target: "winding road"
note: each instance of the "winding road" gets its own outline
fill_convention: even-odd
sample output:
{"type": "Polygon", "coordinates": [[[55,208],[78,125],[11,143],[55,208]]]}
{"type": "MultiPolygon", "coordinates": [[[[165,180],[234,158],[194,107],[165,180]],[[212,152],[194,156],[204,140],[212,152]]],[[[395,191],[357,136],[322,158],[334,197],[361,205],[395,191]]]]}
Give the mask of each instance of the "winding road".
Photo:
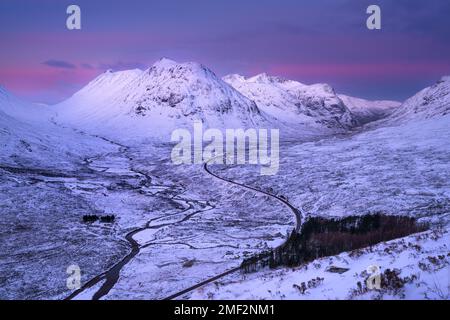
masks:
{"type": "MultiPolygon", "coordinates": [[[[246,189],[254,191],[258,193],[266,195],[275,199],[282,203],[289,208],[296,218],[296,222],[295,231],[298,232],[300,231],[302,216],[301,212],[287,201],[279,196],[261,190],[226,178],[220,176],[211,171],[208,167],[208,162],[209,162],[216,158],[213,158],[208,161],[204,163],[203,168],[207,173],[216,178],[225,182],[239,186],[246,189]]],[[[173,294],[163,300],[170,300],[174,299],[201,287],[240,270],[240,265],[239,267],[233,268],[220,274],[208,279],[188,288],[173,294]]],[[[279,245],[282,246],[283,244],[279,245]]]]}
{"type": "MultiPolygon", "coordinates": [[[[109,269],[91,279],[80,288],[73,292],[63,300],[71,300],[104,280],[104,282],[96,292],[92,295],[92,300],[98,300],[107,295],[119,280],[120,272],[126,264],[127,264],[139,253],[141,249],[145,248],[150,244],[139,244],[134,238],[135,235],[143,231],[150,229],[159,229],[170,225],[173,223],[164,223],[151,226],[154,221],[167,217],[167,215],[163,217],[158,217],[151,219],[142,227],[134,229],[125,235],[125,239],[129,244],[131,248],[130,252],[118,262],[109,269]]],[[[202,212],[208,211],[216,207],[209,202],[197,209],[193,205],[200,202],[196,200],[187,200],[173,196],[172,200],[178,200],[186,203],[186,208],[171,215],[180,215],[190,210],[194,210],[174,223],[181,223],[189,219],[195,215],[202,212]]],[[[128,155],[129,148],[112,141],[105,138],[98,137],[120,147],[120,154],[125,156],[131,163],[131,159],[128,155]]],[[[129,170],[141,176],[147,185],[151,185],[151,177],[145,173],[130,167],[129,170]]],[[[94,160],[98,160],[98,157],[85,159],[85,164],[89,166],[94,160]]],[[[110,154],[105,155],[109,156],[110,154]]]]}
{"type": "MultiPolygon", "coordinates": [[[[94,277],[77,290],[70,294],[65,300],[70,300],[76,297],[87,289],[91,288],[104,280],[104,282],[97,291],[93,294],[92,299],[97,300],[107,295],[117,282],[119,278],[120,272],[124,266],[130,262],[140,251],[146,245],[141,245],[133,238],[136,234],[147,229],[158,228],[165,226],[165,225],[150,226],[153,219],[147,222],[145,226],[135,229],[126,234],[125,238],[131,247],[131,251],[117,263],[108,270],[94,277]]],[[[298,233],[300,229],[302,216],[300,211],[293,206],[285,199],[281,197],[253,187],[221,177],[213,172],[208,168],[208,164],[213,158],[203,164],[203,168],[206,173],[218,179],[273,198],[282,203],[293,213],[296,219],[296,224],[295,229],[298,233]]],[[[240,267],[235,267],[220,274],[199,283],[195,285],[166,297],[164,300],[170,300],[181,296],[207,284],[215,281],[223,277],[240,270],[240,267]]],[[[202,208],[205,210],[197,210],[178,222],[182,222],[197,213],[200,212],[213,209],[215,207],[208,203],[206,208],[202,208]]],[[[107,139],[108,142],[118,145],[121,149],[121,153],[127,157],[127,147],[118,144],[107,139]]],[[[150,181],[151,177],[140,172],[134,171],[150,181]]],[[[192,204],[187,203],[190,205],[182,212],[192,209],[192,204]]],[[[88,159],[86,162],[89,163],[88,159]]]]}
{"type": "MultiPolygon", "coordinates": [[[[236,185],[249,190],[255,191],[255,192],[269,196],[281,202],[290,209],[295,216],[296,220],[296,224],[295,229],[297,232],[300,230],[301,224],[301,218],[302,216],[300,211],[292,205],[285,199],[281,197],[265,191],[237,182],[234,181],[226,178],[221,177],[218,175],[212,172],[208,167],[208,162],[206,162],[203,166],[204,170],[209,174],[220,180],[236,185]]],[[[209,160],[210,161],[213,159],[209,160]]]]}

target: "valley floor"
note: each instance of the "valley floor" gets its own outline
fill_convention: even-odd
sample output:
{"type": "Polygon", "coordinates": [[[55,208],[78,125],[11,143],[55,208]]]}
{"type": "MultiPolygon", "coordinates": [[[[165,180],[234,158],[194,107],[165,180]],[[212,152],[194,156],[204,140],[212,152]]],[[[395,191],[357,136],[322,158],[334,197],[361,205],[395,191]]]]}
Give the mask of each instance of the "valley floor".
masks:
{"type": "MultiPolygon", "coordinates": [[[[76,299],[161,299],[239,265],[243,258],[282,243],[295,225],[295,218],[288,208],[272,197],[217,179],[206,173],[201,165],[175,166],[170,163],[170,145],[150,143],[128,146],[105,140],[109,150],[87,157],[73,167],[46,170],[30,167],[18,169],[13,166],[0,164],[0,208],[2,215],[0,226],[0,297],[4,299],[63,299],[69,297],[76,299]],[[66,289],[67,269],[71,265],[78,265],[82,273],[82,289],[78,291],[66,289]],[[115,223],[83,223],[82,217],[87,214],[116,215],[115,223]]],[[[338,138],[330,138],[302,143],[285,142],[281,147],[279,175],[263,178],[255,166],[210,166],[213,172],[223,177],[284,197],[306,216],[332,217],[379,212],[414,216],[431,223],[432,231],[378,245],[373,248],[321,259],[295,269],[262,270],[258,273],[246,275],[235,273],[187,294],[185,298],[224,299],[385,298],[448,298],[450,249],[448,223],[450,215],[450,125],[449,116],[430,122],[416,123],[400,127],[384,128],[338,138]],[[363,281],[368,264],[379,264],[382,269],[399,268],[402,278],[411,277],[402,290],[391,292],[358,292],[357,283],[363,281]],[[321,278],[303,293],[294,287],[317,277],[321,278]],[[349,268],[344,274],[329,273],[325,270],[330,266],[349,268]]]]}
{"type": "Polygon", "coordinates": [[[285,231],[294,226],[294,218],[287,209],[280,208],[279,204],[265,196],[243,191],[237,187],[232,187],[206,174],[201,166],[174,167],[167,159],[171,149],[164,145],[145,144],[132,148],[112,144],[110,152],[87,158],[80,167],[71,171],[21,169],[5,166],[1,167],[1,196],[2,220],[0,224],[2,248],[0,267],[0,297],[7,299],[61,299],[69,297],[75,299],[99,298],[112,299],[120,298],[160,299],[238,265],[243,258],[284,241],[285,231]],[[83,289],[75,292],[66,288],[66,267],[77,264],[81,268],[83,289]],[[115,223],[83,223],[83,215],[116,215],[115,223]],[[121,266],[123,257],[131,259],[121,266]]]}
{"type": "Polygon", "coordinates": [[[328,139],[285,147],[281,157],[280,174],[272,177],[263,177],[245,167],[224,167],[215,169],[221,176],[283,195],[307,216],[340,217],[380,212],[391,215],[409,215],[431,224],[431,231],[384,243],[369,248],[320,259],[293,269],[279,268],[274,270],[264,269],[252,274],[232,274],[182,297],[196,299],[423,299],[449,299],[450,285],[450,248],[449,244],[450,198],[450,143],[450,116],[408,124],[403,126],[381,128],[345,137],[328,139]],[[399,281],[405,283],[399,288],[385,290],[365,291],[365,281],[369,275],[366,270],[371,265],[378,265],[382,274],[389,269],[398,272],[399,281]],[[349,269],[341,274],[326,271],[331,267],[349,269]]]}

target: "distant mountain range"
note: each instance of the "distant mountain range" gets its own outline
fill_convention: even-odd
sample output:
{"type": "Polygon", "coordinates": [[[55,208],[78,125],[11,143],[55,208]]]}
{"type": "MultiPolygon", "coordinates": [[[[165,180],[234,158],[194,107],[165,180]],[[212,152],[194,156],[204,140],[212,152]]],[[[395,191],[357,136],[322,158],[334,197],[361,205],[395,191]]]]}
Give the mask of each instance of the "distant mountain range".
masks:
{"type": "Polygon", "coordinates": [[[99,76],[67,100],[55,106],[59,121],[98,132],[105,131],[114,131],[118,128],[130,135],[143,136],[152,136],[165,135],[176,127],[191,127],[194,120],[201,120],[206,127],[233,128],[263,127],[278,128],[290,134],[313,132],[342,132],[379,117],[399,104],[394,102],[367,102],[367,111],[362,106],[365,100],[353,100],[348,105],[326,84],[305,85],[298,82],[269,76],[264,74],[249,78],[237,75],[230,75],[221,79],[207,67],[194,62],[180,63],[167,59],[162,59],[146,70],[133,70],[114,72],[109,70],[99,76]]]}
{"type": "Polygon", "coordinates": [[[17,136],[19,140],[36,144],[54,134],[58,130],[54,124],[36,125],[52,119],[62,125],[79,129],[91,133],[109,135],[125,139],[135,139],[164,137],[168,139],[171,130],[181,127],[191,127],[194,120],[201,120],[206,127],[223,128],[278,128],[287,134],[302,135],[342,133],[370,122],[390,125],[394,124],[446,115],[450,109],[450,77],[444,77],[434,85],[423,90],[403,103],[392,101],[370,101],[338,94],[327,84],[307,85],[294,81],[262,74],[248,78],[236,74],[226,76],[222,79],[205,66],[194,62],[180,63],[166,59],[162,59],[146,70],[106,71],[64,102],[49,107],[23,102],[1,87],[0,92],[0,119],[3,145],[11,144],[11,139],[5,139],[6,135],[17,136]]]}

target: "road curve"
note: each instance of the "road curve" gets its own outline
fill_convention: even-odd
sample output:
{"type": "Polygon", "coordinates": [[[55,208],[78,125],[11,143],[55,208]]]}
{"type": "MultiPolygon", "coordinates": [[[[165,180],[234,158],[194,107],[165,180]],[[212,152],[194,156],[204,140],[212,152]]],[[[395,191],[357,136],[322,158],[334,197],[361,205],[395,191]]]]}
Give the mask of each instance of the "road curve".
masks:
{"type": "MultiPolygon", "coordinates": [[[[125,237],[131,246],[131,251],[121,260],[108,270],[96,276],[86,283],[79,289],[75,291],[63,300],[71,300],[87,289],[92,287],[100,282],[100,281],[105,280],[101,287],[96,291],[92,298],[93,300],[97,300],[108,294],[118,280],[121,269],[135,256],[140,252],[140,246],[133,238],[134,235],[148,228],[148,224],[144,227],[138,228],[128,233],[125,237]]],[[[214,158],[204,163],[203,168],[207,173],[216,178],[225,182],[236,185],[249,190],[272,197],[282,203],[292,211],[296,219],[296,224],[295,229],[297,232],[300,230],[302,213],[288,202],[288,201],[281,197],[238,182],[221,177],[213,172],[208,167],[208,162],[214,159],[214,158]]],[[[176,298],[230,274],[239,271],[241,267],[235,267],[220,274],[199,283],[195,285],[164,298],[163,300],[170,300],[176,298]]]]}
{"type": "MultiPolygon", "coordinates": [[[[258,193],[266,195],[274,198],[289,208],[295,216],[296,220],[296,224],[295,228],[296,232],[300,231],[302,216],[301,212],[287,201],[279,196],[264,191],[226,178],[220,176],[211,171],[208,167],[208,162],[216,158],[212,158],[203,164],[203,169],[209,174],[214,177],[218,179],[241,187],[250,190],[254,191],[258,193]]],[[[208,279],[188,288],[183,290],[163,299],[164,300],[171,300],[181,296],[192,291],[201,287],[207,284],[215,281],[223,277],[238,271],[240,270],[240,267],[235,267],[225,272],[208,279]]],[[[279,245],[282,246],[283,244],[279,245]]]]}
{"type": "Polygon", "coordinates": [[[296,220],[296,224],[295,229],[297,232],[300,230],[301,224],[301,212],[287,201],[287,200],[281,197],[265,191],[237,182],[234,181],[226,178],[221,177],[218,175],[212,172],[207,166],[208,162],[206,162],[203,166],[204,170],[209,174],[220,180],[251,190],[271,197],[281,202],[291,210],[295,216],[296,220]]]}

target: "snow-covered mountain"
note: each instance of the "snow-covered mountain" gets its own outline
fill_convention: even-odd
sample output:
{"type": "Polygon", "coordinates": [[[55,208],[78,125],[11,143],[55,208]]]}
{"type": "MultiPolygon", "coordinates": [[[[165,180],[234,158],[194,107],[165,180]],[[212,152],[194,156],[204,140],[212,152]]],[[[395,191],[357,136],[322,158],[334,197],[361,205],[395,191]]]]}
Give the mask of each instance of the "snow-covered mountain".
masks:
{"type": "Polygon", "coordinates": [[[339,97],[342,101],[352,113],[356,119],[360,124],[364,124],[378,120],[386,117],[396,110],[401,104],[401,102],[385,100],[372,101],[354,97],[338,94],[339,97]]]}
{"type": "Polygon", "coordinates": [[[297,268],[266,269],[244,276],[236,272],[220,279],[221,285],[206,286],[181,298],[250,298],[254,299],[317,298],[432,298],[449,299],[440,295],[447,279],[449,259],[441,254],[448,251],[449,191],[450,172],[447,160],[450,156],[449,77],[408,100],[387,118],[376,122],[377,130],[366,130],[337,139],[331,138],[283,145],[279,174],[271,177],[255,175],[256,166],[213,166],[212,170],[228,180],[213,179],[198,166],[176,166],[167,160],[171,147],[159,142],[122,147],[97,137],[61,126],[61,121],[87,132],[110,133],[116,137],[159,134],[171,126],[192,125],[192,120],[199,119],[209,126],[263,126],[292,129],[302,132],[314,127],[318,133],[341,132],[357,124],[359,110],[366,116],[367,101],[338,95],[327,85],[304,85],[297,82],[261,75],[247,79],[237,75],[224,78],[231,86],[217,77],[208,69],[198,64],[161,60],[146,71],[136,70],[104,73],[64,103],[51,107],[24,102],[4,89],[0,89],[0,201],[3,211],[2,243],[6,244],[0,271],[9,279],[0,289],[0,296],[10,298],[66,298],[68,294],[61,266],[77,261],[89,271],[83,279],[100,279],[98,283],[81,291],[77,298],[86,299],[100,292],[102,277],[114,262],[120,267],[121,277],[112,285],[104,299],[134,299],[163,298],[239,265],[242,258],[282,242],[284,234],[292,229],[294,216],[283,211],[284,205],[268,199],[267,194],[253,192],[257,188],[282,197],[301,210],[304,217],[335,217],[373,212],[414,216],[436,228],[421,234],[330,257],[325,257],[297,268]],[[400,272],[401,291],[360,293],[356,282],[365,283],[367,266],[376,261],[382,269],[397,268],[400,272]],[[115,225],[99,223],[81,224],[83,214],[117,214],[115,225]],[[123,241],[131,232],[140,249],[152,245],[151,250],[138,250],[127,265],[120,262],[129,252],[123,241]],[[166,282],[162,292],[159,280],[169,273],[180,275],[166,282]],[[300,286],[315,279],[318,284],[308,285],[308,290],[299,291],[300,286]],[[330,272],[332,266],[348,270],[341,274],[330,272]],[[180,240],[197,246],[179,246],[180,240]],[[239,181],[241,187],[225,181],[239,181]],[[157,269],[151,261],[161,262],[157,269]],[[204,262],[205,251],[210,259],[204,262]]]}
{"type": "Polygon", "coordinates": [[[0,86],[0,111],[9,116],[21,121],[30,122],[36,123],[37,122],[45,121],[52,117],[55,113],[50,108],[45,105],[41,104],[33,104],[22,100],[17,97],[4,88],[5,87],[0,86]]]}
{"type": "Polygon", "coordinates": [[[314,134],[343,132],[370,120],[381,117],[395,102],[367,102],[369,111],[363,110],[364,101],[345,97],[350,102],[348,107],[328,84],[305,85],[299,82],[261,74],[250,78],[237,75],[230,75],[220,79],[213,71],[201,64],[193,62],[180,63],[167,59],[161,59],[145,71],[136,70],[113,72],[109,70],[99,76],[67,100],[55,106],[58,116],[58,121],[95,133],[118,136],[119,131],[121,136],[126,138],[155,137],[167,136],[174,128],[191,128],[194,120],[201,120],[206,127],[225,128],[245,128],[249,127],[278,128],[289,134],[314,134]]]}
{"type": "Polygon", "coordinates": [[[30,124],[27,119],[33,122],[37,121],[33,117],[39,115],[38,108],[19,99],[13,95],[4,88],[0,86],[0,143],[2,152],[0,154],[1,163],[11,165],[20,164],[29,160],[41,153],[42,156],[50,145],[43,130],[30,124]]]}
{"type": "Polygon", "coordinates": [[[225,76],[223,79],[237,90],[250,99],[254,100],[260,109],[283,122],[290,124],[294,124],[307,125],[317,127],[326,127],[330,129],[350,129],[358,124],[352,113],[346,106],[335,92],[333,88],[326,84],[322,84],[306,85],[299,82],[271,76],[264,73],[253,77],[247,78],[237,74],[225,76]]]}
{"type": "Polygon", "coordinates": [[[444,116],[445,115],[450,114],[450,76],[443,77],[433,85],[422,90],[415,95],[408,99],[388,117],[387,122],[392,123],[399,123],[411,121],[421,120],[444,116]]]}
{"type": "Polygon", "coordinates": [[[102,74],[70,98],[54,108],[58,113],[58,120],[99,131],[100,127],[112,130],[129,130],[136,135],[158,135],[177,127],[191,127],[194,120],[200,120],[208,127],[242,127],[265,126],[266,120],[254,102],[245,97],[219,78],[208,68],[200,64],[192,62],[180,63],[166,59],[162,59],[145,71],[135,70],[115,72],[109,71],[102,74]]]}
{"type": "Polygon", "coordinates": [[[54,167],[63,166],[67,169],[68,164],[80,161],[80,158],[86,154],[98,151],[106,148],[102,140],[81,135],[70,129],[65,129],[55,125],[51,120],[54,113],[45,106],[26,102],[16,97],[4,88],[0,87],[0,165],[14,166],[41,167],[47,168],[54,167]]]}

